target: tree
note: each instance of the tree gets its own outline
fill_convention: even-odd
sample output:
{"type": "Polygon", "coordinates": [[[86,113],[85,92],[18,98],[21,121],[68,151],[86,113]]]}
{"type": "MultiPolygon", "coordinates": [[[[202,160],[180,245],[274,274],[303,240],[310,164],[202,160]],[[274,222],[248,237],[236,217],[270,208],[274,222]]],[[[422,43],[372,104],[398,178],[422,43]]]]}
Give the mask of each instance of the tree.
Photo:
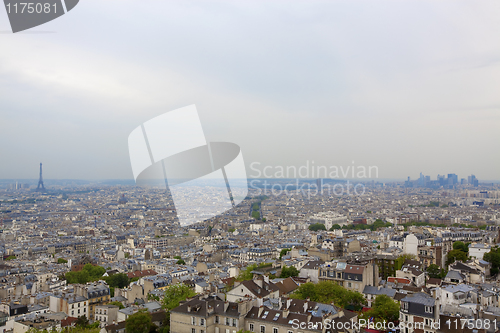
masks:
{"type": "Polygon", "coordinates": [[[312,300],[317,299],[318,297],[316,288],[315,284],[314,284],[310,282],[298,286],[300,287],[291,295],[291,298],[303,299],[307,299],[308,298],[312,300]]]}
{"type": "Polygon", "coordinates": [[[362,305],[367,303],[364,297],[361,293],[343,288],[333,281],[322,281],[316,284],[310,283],[302,284],[291,296],[291,298],[302,299],[310,298],[313,301],[328,304],[332,302],[337,306],[344,308],[347,306],[351,306],[360,309],[362,305]]]}
{"type": "Polygon", "coordinates": [[[124,288],[128,286],[130,282],[130,279],[129,279],[127,274],[123,273],[117,273],[105,278],[106,281],[110,287],[117,288],[124,288]]]}
{"type": "Polygon", "coordinates": [[[131,315],[127,318],[125,323],[126,333],[140,333],[149,332],[150,328],[152,324],[152,319],[150,314],[146,311],[140,311],[131,315]]]}
{"type": "Polygon", "coordinates": [[[395,260],[395,270],[401,270],[402,267],[404,263],[407,259],[409,259],[411,260],[416,258],[415,255],[411,254],[404,254],[400,256],[395,260]]]}
{"type": "Polygon", "coordinates": [[[168,324],[162,328],[162,332],[169,332],[170,330],[169,324],[170,320],[170,311],[178,306],[179,306],[180,302],[192,297],[193,297],[197,294],[185,284],[179,283],[181,284],[172,285],[167,289],[165,290],[164,297],[161,302],[162,306],[166,311],[165,323],[168,324]]]}
{"type": "Polygon", "coordinates": [[[162,307],[165,309],[170,310],[178,306],[180,302],[192,297],[197,294],[185,284],[180,283],[178,284],[172,285],[165,290],[164,297],[162,301],[162,307]]]}
{"type": "Polygon", "coordinates": [[[284,266],[282,269],[280,277],[281,278],[295,277],[299,275],[299,271],[294,267],[292,266],[290,267],[284,266]]]}
{"type": "Polygon", "coordinates": [[[60,264],[64,264],[68,262],[68,261],[62,258],[58,258],[58,259],[57,263],[60,264]]]}
{"type": "Polygon", "coordinates": [[[440,268],[439,266],[435,264],[431,264],[427,269],[427,272],[430,278],[439,278],[440,274],[440,268]]]}
{"type": "Polygon", "coordinates": [[[322,230],[326,230],[326,228],[324,224],[318,223],[314,223],[316,224],[312,224],[309,226],[309,230],[314,231],[322,230]]]}
{"type": "Polygon", "coordinates": [[[366,319],[373,317],[375,322],[394,322],[398,320],[400,308],[399,304],[389,297],[389,296],[381,294],[383,295],[378,295],[372,305],[371,309],[363,314],[363,317],[366,319]]]}
{"type": "Polygon", "coordinates": [[[453,243],[453,249],[456,250],[460,250],[468,254],[468,245],[471,243],[466,243],[459,241],[457,241],[453,243]]]}
{"type": "Polygon", "coordinates": [[[175,263],[181,265],[185,265],[186,264],[184,260],[182,259],[180,259],[175,263]]]}
{"type": "Polygon", "coordinates": [[[86,264],[81,271],[76,271],[78,272],[72,271],[65,273],[65,278],[69,284],[77,283],[82,284],[92,281],[96,281],[100,279],[105,272],[104,268],[100,266],[94,266],[91,264],[86,264]]]}
{"type": "Polygon", "coordinates": [[[280,252],[280,256],[279,259],[281,260],[283,256],[284,256],[292,249],[286,248],[284,250],[283,248],[280,252]]]}
{"type": "Polygon", "coordinates": [[[123,304],[121,302],[117,301],[114,301],[107,304],[111,305],[115,305],[119,307],[119,309],[121,309],[125,308],[123,304]]]}
{"type": "Polygon", "coordinates": [[[75,322],[75,326],[84,328],[88,326],[89,325],[89,321],[87,317],[83,315],[81,316],[79,316],[75,322]]]}
{"type": "Polygon", "coordinates": [[[334,224],[330,229],[330,231],[341,229],[341,226],[338,224],[334,224]]]}
{"type": "Polygon", "coordinates": [[[245,270],[240,271],[240,272],[237,278],[238,281],[244,281],[251,280],[253,279],[253,275],[252,271],[257,270],[255,269],[262,268],[272,266],[272,263],[265,264],[263,263],[259,265],[255,264],[250,265],[245,268],[245,270]]]}
{"type": "Polygon", "coordinates": [[[500,261],[500,248],[496,247],[495,247],[490,250],[490,252],[485,253],[482,259],[491,263],[492,267],[490,270],[490,274],[493,276],[497,275],[499,273],[500,261]]]}
{"type": "Polygon", "coordinates": [[[453,263],[457,260],[464,262],[467,260],[467,253],[466,253],[461,250],[451,250],[450,252],[449,250],[447,257],[446,264],[449,265],[453,263]]]}

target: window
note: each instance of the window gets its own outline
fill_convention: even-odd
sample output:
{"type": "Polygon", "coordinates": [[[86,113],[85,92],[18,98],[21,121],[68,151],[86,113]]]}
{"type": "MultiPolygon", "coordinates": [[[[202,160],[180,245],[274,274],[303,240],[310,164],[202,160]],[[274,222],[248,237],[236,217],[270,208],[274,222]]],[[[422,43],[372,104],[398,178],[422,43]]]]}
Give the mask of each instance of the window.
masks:
{"type": "Polygon", "coordinates": [[[278,328],[274,327],[273,329],[273,333],[278,333],[278,328]]]}
{"type": "Polygon", "coordinates": [[[192,325],[196,325],[196,318],[195,317],[191,317],[191,321],[192,325]]]}
{"type": "Polygon", "coordinates": [[[350,282],[348,282],[348,287],[351,288],[352,287],[352,283],[350,282]]]}
{"type": "Polygon", "coordinates": [[[191,331],[191,333],[196,333],[196,329],[194,328],[192,328],[191,331]]]}
{"type": "Polygon", "coordinates": [[[237,320],[233,318],[232,322],[232,326],[235,327],[237,327],[237,320]]]}
{"type": "Polygon", "coordinates": [[[265,333],[266,329],[267,328],[263,325],[261,325],[260,328],[260,333],[265,333]]]}
{"type": "Polygon", "coordinates": [[[78,309],[78,314],[80,314],[80,309],[78,309]]]}
{"type": "MultiPolygon", "coordinates": [[[[428,326],[429,325],[429,321],[426,317],[425,321],[425,325],[428,326]]],[[[427,333],[427,331],[425,332],[427,333]]]]}
{"type": "MultiPolygon", "coordinates": [[[[200,326],[204,326],[205,322],[204,324],[204,318],[200,318],[200,326]]],[[[203,333],[202,331],[201,333],[203,333]]]]}
{"type": "Polygon", "coordinates": [[[286,333],[293,333],[293,331],[289,331],[286,333]]]}
{"type": "Polygon", "coordinates": [[[432,309],[434,309],[430,306],[425,306],[425,312],[428,313],[432,313],[433,312],[432,309]]]}
{"type": "Polygon", "coordinates": [[[200,330],[200,333],[204,333],[204,330],[200,330]]]}
{"type": "Polygon", "coordinates": [[[226,317],[226,321],[224,322],[226,322],[226,326],[230,326],[230,318],[226,317]]]}
{"type": "Polygon", "coordinates": [[[83,310],[84,314],[86,312],[86,308],[84,308],[83,310]]]}
{"type": "Polygon", "coordinates": [[[219,333],[219,327],[215,327],[215,333],[219,333]]]}
{"type": "Polygon", "coordinates": [[[404,302],[402,303],[403,309],[408,310],[408,302],[404,302]]]}
{"type": "Polygon", "coordinates": [[[254,325],[255,324],[251,323],[249,325],[249,330],[252,332],[254,332],[254,325]]]}
{"type": "Polygon", "coordinates": [[[215,323],[219,323],[219,316],[215,316],[215,323]]]}

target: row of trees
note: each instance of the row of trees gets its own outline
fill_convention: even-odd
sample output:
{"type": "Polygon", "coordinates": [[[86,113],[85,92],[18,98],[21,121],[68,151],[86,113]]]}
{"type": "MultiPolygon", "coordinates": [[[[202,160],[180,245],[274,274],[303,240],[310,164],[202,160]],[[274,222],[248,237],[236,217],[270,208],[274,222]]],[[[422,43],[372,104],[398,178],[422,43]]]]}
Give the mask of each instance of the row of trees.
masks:
{"type": "Polygon", "coordinates": [[[332,302],[337,306],[344,308],[349,305],[359,308],[367,302],[361,293],[346,289],[332,281],[322,281],[316,284],[309,282],[301,285],[291,296],[291,298],[300,299],[305,299],[309,298],[310,300],[322,303],[329,304],[332,302]]]}
{"type": "Polygon", "coordinates": [[[81,271],[70,271],[65,274],[65,278],[68,284],[76,284],[74,283],[84,284],[88,282],[96,281],[100,279],[106,271],[103,267],[99,266],[94,266],[91,264],[86,264],[81,271]]]}

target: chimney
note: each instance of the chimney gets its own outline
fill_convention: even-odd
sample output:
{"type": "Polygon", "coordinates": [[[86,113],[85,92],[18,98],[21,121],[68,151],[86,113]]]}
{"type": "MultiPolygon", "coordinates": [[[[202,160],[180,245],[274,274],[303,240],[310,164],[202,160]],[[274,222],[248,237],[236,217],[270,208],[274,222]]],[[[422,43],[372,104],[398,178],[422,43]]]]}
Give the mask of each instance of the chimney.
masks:
{"type": "Polygon", "coordinates": [[[287,318],[289,314],[289,310],[287,309],[286,309],[282,311],[282,314],[283,318],[287,318]]]}
{"type": "Polygon", "coordinates": [[[189,304],[187,307],[187,311],[190,312],[191,312],[191,307],[189,304]]]}
{"type": "Polygon", "coordinates": [[[264,281],[267,283],[269,283],[269,276],[264,276],[264,281]]]}
{"type": "Polygon", "coordinates": [[[306,302],[308,301],[304,302],[304,307],[303,305],[304,313],[306,313],[308,309],[308,302],[306,302]]]}
{"type": "Polygon", "coordinates": [[[264,307],[262,306],[260,306],[258,312],[258,317],[259,319],[264,309],[264,307]]]}
{"type": "Polygon", "coordinates": [[[258,278],[253,281],[261,288],[263,288],[263,278],[259,278],[261,277],[258,278]]]}
{"type": "Polygon", "coordinates": [[[229,302],[227,301],[225,301],[224,304],[224,312],[226,312],[229,306],[229,302]]]}
{"type": "Polygon", "coordinates": [[[248,306],[249,302],[248,300],[244,300],[238,303],[238,312],[240,315],[244,314],[246,315],[248,311],[248,306]]]}
{"type": "Polygon", "coordinates": [[[287,304],[286,308],[289,309],[291,304],[291,302],[292,300],[288,298],[287,300],[287,304]]]}

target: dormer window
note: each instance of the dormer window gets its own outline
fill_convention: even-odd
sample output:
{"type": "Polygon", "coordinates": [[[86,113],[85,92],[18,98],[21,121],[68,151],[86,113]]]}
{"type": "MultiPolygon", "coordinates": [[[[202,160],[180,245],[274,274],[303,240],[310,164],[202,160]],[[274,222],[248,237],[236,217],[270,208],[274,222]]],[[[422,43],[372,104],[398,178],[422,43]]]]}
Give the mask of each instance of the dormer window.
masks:
{"type": "Polygon", "coordinates": [[[425,312],[428,313],[432,313],[433,311],[433,307],[429,306],[425,306],[425,312]]]}

